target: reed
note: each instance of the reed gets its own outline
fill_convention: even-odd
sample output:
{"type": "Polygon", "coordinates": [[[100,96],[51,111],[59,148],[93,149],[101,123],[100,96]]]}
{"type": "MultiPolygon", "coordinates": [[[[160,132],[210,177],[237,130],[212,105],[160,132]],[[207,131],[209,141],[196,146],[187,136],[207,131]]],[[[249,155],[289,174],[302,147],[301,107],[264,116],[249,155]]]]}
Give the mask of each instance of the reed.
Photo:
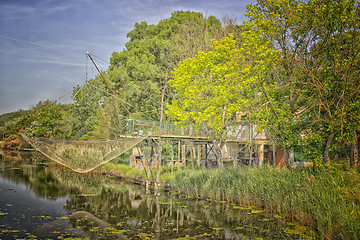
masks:
{"type": "Polygon", "coordinates": [[[343,171],[336,169],[317,168],[296,170],[278,169],[267,167],[257,168],[233,167],[220,170],[216,169],[183,170],[176,173],[173,183],[174,188],[189,195],[226,201],[246,205],[257,205],[275,213],[286,213],[302,223],[313,227],[322,238],[360,239],[360,211],[359,174],[352,170],[348,171],[343,171]]]}
{"type": "Polygon", "coordinates": [[[137,178],[146,179],[146,175],[144,171],[141,171],[133,168],[128,165],[123,164],[119,164],[112,162],[107,162],[107,163],[99,167],[96,171],[109,174],[120,177],[127,178],[137,178]]]}

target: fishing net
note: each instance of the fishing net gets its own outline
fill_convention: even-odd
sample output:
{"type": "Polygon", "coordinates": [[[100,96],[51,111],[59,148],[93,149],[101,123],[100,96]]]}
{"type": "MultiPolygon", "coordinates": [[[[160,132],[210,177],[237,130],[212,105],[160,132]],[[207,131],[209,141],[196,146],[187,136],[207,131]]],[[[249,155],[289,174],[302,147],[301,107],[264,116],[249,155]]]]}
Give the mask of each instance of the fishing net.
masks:
{"type": "Polygon", "coordinates": [[[128,150],[132,148],[145,139],[147,137],[128,137],[116,140],[96,140],[80,141],[58,140],[31,138],[23,134],[21,134],[26,141],[33,146],[34,149],[40,152],[52,160],[62,165],[67,167],[76,172],[85,173],[90,171],[103,164],[112,160],[128,150]]]}

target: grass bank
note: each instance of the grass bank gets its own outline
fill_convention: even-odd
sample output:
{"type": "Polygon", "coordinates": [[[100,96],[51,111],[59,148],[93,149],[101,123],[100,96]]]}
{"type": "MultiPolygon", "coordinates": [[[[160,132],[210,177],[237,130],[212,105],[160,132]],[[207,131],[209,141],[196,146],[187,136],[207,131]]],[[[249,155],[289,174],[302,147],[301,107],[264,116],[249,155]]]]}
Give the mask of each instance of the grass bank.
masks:
{"type": "MultiPolygon", "coordinates": [[[[262,207],[276,214],[280,213],[288,215],[302,224],[310,226],[315,230],[322,239],[360,239],[360,173],[354,169],[350,169],[342,164],[331,168],[319,168],[297,169],[290,171],[286,169],[279,169],[265,166],[261,168],[233,167],[221,169],[198,169],[194,170],[181,168],[173,169],[163,169],[161,177],[163,185],[169,185],[176,191],[192,196],[231,202],[243,205],[262,207]]],[[[126,178],[146,179],[145,172],[134,169],[124,164],[106,163],[98,171],[126,178]]],[[[156,169],[151,175],[156,176],[156,169]]]]}
{"type": "Polygon", "coordinates": [[[257,205],[275,213],[285,213],[305,225],[312,226],[323,239],[360,239],[360,176],[354,169],[347,170],[316,168],[296,170],[278,169],[267,167],[260,168],[232,167],[220,170],[216,169],[183,170],[176,173],[172,186],[177,190],[189,195],[228,201],[246,205],[257,205]]]}

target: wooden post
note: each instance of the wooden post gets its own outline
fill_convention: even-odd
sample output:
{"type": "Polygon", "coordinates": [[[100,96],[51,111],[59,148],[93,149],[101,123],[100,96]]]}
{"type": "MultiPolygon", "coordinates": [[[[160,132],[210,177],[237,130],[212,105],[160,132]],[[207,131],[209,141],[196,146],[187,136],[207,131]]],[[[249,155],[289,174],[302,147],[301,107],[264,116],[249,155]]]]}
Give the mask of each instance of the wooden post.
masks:
{"type": "MultiPolygon", "coordinates": [[[[181,154],[183,167],[185,170],[186,162],[186,147],[184,143],[185,142],[182,142],[181,147],[181,154]]],[[[183,126],[182,128],[181,126],[181,135],[184,135],[185,133],[183,126]]]]}
{"type": "Polygon", "coordinates": [[[259,159],[259,166],[262,166],[264,162],[264,144],[260,144],[259,149],[259,155],[258,153],[259,157],[258,155],[259,159]]]}
{"type": "Polygon", "coordinates": [[[158,195],[159,195],[160,185],[160,178],[161,168],[161,164],[162,142],[162,138],[161,133],[162,127],[163,109],[164,93],[165,95],[166,84],[162,92],[161,106],[160,119],[159,133],[158,148],[158,169],[156,177],[156,182],[154,187],[155,189],[155,194],[158,195]]]}
{"type": "Polygon", "coordinates": [[[276,148],[274,142],[272,146],[273,148],[273,154],[272,152],[273,158],[273,166],[276,167],[276,148]]]}
{"type": "Polygon", "coordinates": [[[199,143],[197,146],[197,163],[200,168],[201,165],[201,148],[199,143]]]}
{"type": "MultiPolygon", "coordinates": [[[[190,151],[191,167],[193,171],[194,169],[194,153],[193,144],[193,140],[191,140],[190,145],[190,151]]],[[[193,134],[193,128],[194,127],[190,126],[189,133],[190,136],[194,135],[193,134]]]]}
{"type": "Polygon", "coordinates": [[[204,148],[205,148],[205,168],[208,167],[208,150],[207,145],[208,147],[207,141],[204,148]]]}
{"type": "Polygon", "coordinates": [[[180,164],[181,160],[181,141],[179,138],[178,143],[178,166],[180,164]]]}
{"type": "Polygon", "coordinates": [[[170,166],[172,170],[174,166],[174,151],[173,146],[173,142],[172,140],[170,145],[169,143],[171,150],[171,163],[170,166]]]}

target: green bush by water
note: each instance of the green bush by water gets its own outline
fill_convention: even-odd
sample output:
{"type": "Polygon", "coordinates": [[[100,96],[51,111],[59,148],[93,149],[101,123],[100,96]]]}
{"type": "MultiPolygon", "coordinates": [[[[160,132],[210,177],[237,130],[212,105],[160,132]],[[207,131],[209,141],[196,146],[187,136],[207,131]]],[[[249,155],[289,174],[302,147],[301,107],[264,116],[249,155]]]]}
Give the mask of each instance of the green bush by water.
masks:
{"type": "Polygon", "coordinates": [[[359,175],[354,169],[343,171],[334,169],[317,168],[294,170],[279,169],[267,167],[260,168],[232,167],[221,170],[215,169],[183,170],[177,172],[172,185],[178,190],[187,194],[248,205],[255,205],[264,207],[276,213],[286,213],[302,223],[313,227],[322,238],[360,239],[360,210],[359,175]]]}

